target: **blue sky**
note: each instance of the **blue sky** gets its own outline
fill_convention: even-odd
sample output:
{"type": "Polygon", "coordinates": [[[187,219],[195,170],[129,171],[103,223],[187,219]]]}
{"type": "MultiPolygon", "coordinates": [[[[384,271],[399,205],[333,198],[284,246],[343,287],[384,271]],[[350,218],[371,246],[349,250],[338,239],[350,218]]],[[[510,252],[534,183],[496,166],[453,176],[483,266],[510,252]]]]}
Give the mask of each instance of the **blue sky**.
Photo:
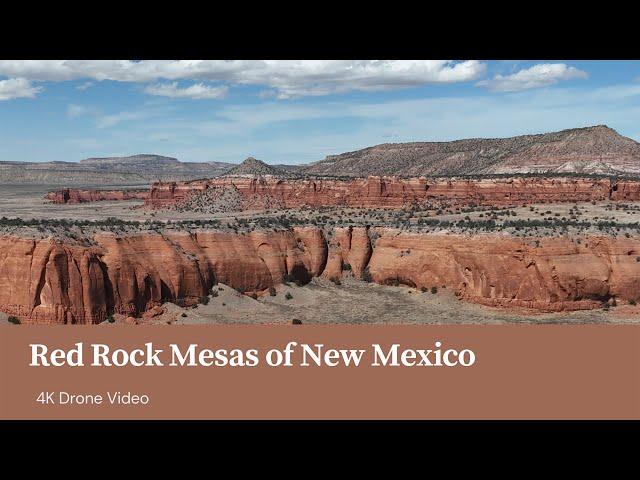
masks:
{"type": "Polygon", "coordinates": [[[475,137],[501,137],[601,124],[605,124],[640,142],[640,62],[630,61],[201,61],[0,61],[0,160],[23,161],[76,161],[88,157],[154,153],[176,157],[183,161],[218,161],[239,162],[250,155],[272,163],[300,163],[318,160],[330,155],[387,142],[433,141],[475,137]]]}

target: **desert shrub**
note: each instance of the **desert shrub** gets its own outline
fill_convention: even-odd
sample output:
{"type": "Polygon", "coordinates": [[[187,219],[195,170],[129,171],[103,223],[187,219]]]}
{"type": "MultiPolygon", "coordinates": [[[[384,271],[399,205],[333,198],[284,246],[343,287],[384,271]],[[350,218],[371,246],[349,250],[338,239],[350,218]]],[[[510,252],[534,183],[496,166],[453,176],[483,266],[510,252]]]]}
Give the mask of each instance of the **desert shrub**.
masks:
{"type": "Polygon", "coordinates": [[[635,305],[638,303],[635,300],[631,299],[630,301],[629,299],[629,304],[632,305],[636,306],[635,305]]]}
{"type": "Polygon", "coordinates": [[[200,303],[204,305],[206,305],[208,304],[210,300],[209,296],[204,296],[200,299],[200,303]]]}
{"type": "Polygon", "coordinates": [[[349,263],[343,262],[342,265],[342,270],[347,271],[351,271],[352,269],[351,265],[349,263]]]}
{"type": "Polygon", "coordinates": [[[214,298],[219,296],[218,290],[214,290],[213,292],[212,290],[211,296],[214,297],[214,298]]]}
{"type": "Polygon", "coordinates": [[[302,321],[298,319],[293,319],[292,322],[293,325],[301,325],[302,323],[302,321]]]}
{"type": "Polygon", "coordinates": [[[112,314],[108,315],[107,320],[110,323],[114,323],[115,321],[114,316],[115,315],[112,314]]]}
{"type": "Polygon", "coordinates": [[[362,274],[362,280],[369,283],[373,282],[373,280],[369,270],[368,265],[364,270],[362,274]]]}
{"type": "Polygon", "coordinates": [[[422,286],[420,290],[422,293],[426,293],[428,290],[427,288],[423,286],[423,288],[422,286]]]}
{"type": "Polygon", "coordinates": [[[433,294],[437,294],[438,290],[439,289],[435,286],[431,287],[431,293],[433,294]]]}
{"type": "Polygon", "coordinates": [[[285,295],[285,297],[287,300],[291,300],[293,297],[291,293],[289,292],[288,291],[285,295]]]}
{"type": "Polygon", "coordinates": [[[11,316],[7,319],[9,323],[15,324],[19,324],[21,323],[19,319],[18,318],[14,316],[11,316]]]}
{"type": "Polygon", "coordinates": [[[341,285],[341,283],[340,279],[336,278],[337,277],[333,277],[329,279],[331,280],[330,281],[336,285],[341,285]]]}
{"type": "Polygon", "coordinates": [[[181,316],[181,317],[185,318],[183,317],[187,317],[187,314],[186,313],[182,313],[181,316]]]}
{"type": "Polygon", "coordinates": [[[277,294],[275,287],[271,286],[269,288],[269,295],[273,297],[275,297],[277,294]]]}

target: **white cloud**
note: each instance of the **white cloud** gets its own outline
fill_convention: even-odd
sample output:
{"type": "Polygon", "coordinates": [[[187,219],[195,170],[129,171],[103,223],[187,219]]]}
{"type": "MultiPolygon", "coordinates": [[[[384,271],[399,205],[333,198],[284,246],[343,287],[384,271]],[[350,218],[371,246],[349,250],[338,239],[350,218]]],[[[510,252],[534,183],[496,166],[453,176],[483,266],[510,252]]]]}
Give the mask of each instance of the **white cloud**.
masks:
{"type": "Polygon", "coordinates": [[[2,60],[0,64],[0,76],[20,77],[35,81],[64,81],[82,79],[146,83],[161,80],[180,80],[209,81],[245,85],[260,85],[274,91],[277,98],[288,98],[309,95],[323,95],[346,92],[351,90],[372,91],[432,84],[460,82],[476,80],[486,73],[486,65],[479,61],[420,60],[408,61],[361,60],[357,61],[335,60],[205,60],[154,61],[102,60],[40,60],[10,61],[2,60]]]}
{"type": "Polygon", "coordinates": [[[42,89],[42,87],[33,86],[29,80],[22,78],[13,78],[5,80],[0,80],[0,101],[4,100],[8,100],[16,98],[34,98],[42,89]]]}
{"type": "Polygon", "coordinates": [[[147,86],[144,90],[147,93],[151,95],[175,98],[206,99],[220,99],[225,97],[228,91],[228,87],[224,86],[214,87],[207,86],[202,83],[197,83],[185,88],[179,88],[177,82],[160,84],[147,86]]]}
{"type": "Polygon", "coordinates": [[[556,64],[537,64],[527,69],[523,69],[517,72],[507,76],[497,75],[490,79],[479,81],[476,85],[486,87],[493,91],[502,92],[513,92],[543,87],[555,84],[560,81],[575,79],[583,79],[588,77],[587,73],[563,63],[556,64]]]}

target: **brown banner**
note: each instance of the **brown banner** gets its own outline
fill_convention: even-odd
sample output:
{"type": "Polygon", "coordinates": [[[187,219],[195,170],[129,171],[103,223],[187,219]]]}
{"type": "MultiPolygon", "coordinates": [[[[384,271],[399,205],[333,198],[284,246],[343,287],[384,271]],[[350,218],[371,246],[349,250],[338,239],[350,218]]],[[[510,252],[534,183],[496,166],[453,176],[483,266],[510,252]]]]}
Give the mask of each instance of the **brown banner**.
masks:
{"type": "MultiPolygon", "coordinates": [[[[640,327],[630,326],[299,326],[104,326],[82,327],[8,325],[0,327],[2,373],[0,417],[12,419],[640,419],[640,327]],[[182,353],[192,344],[197,355],[203,350],[257,350],[258,366],[171,366],[171,343],[182,353]],[[163,352],[157,357],[165,366],[92,366],[92,344],[107,344],[110,350],[144,348],[148,341],[163,352]],[[31,367],[31,343],[69,352],[82,342],[84,366],[31,367]],[[435,342],[441,342],[439,351],[470,349],[476,356],[472,366],[423,366],[419,350],[425,352],[428,363],[437,360],[435,342]],[[264,356],[271,349],[283,350],[293,340],[292,367],[268,366],[264,356]],[[398,343],[398,358],[414,366],[371,366],[376,359],[373,344],[386,354],[398,343]],[[322,352],[323,366],[317,366],[307,354],[308,367],[300,366],[303,359],[302,343],[322,352]],[[327,350],[364,350],[359,366],[344,366],[342,353],[327,350]],[[103,403],[91,403],[99,396],[103,403]]],[[[75,360],[72,355],[59,361],[75,360]]]]}

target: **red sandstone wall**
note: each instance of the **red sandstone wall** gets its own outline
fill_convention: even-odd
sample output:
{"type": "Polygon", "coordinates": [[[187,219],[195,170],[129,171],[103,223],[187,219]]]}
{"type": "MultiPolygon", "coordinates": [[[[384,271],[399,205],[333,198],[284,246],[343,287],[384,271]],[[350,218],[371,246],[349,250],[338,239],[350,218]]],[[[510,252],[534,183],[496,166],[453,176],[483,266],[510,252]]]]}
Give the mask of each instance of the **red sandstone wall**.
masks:
{"type": "Polygon", "coordinates": [[[303,206],[332,206],[341,205],[355,207],[399,207],[417,202],[436,200],[448,200],[461,203],[495,204],[499,205],[544,202],[565,202],[615,200],[640,200],[640,182],[624,181],[613,183],[608,179],[554,178],[522,178],[466,180],[428,180],[424,178],[402,179],[390,177],[371,177],[364,179],[342,180],[284,180],[271,177],[259,178],[239,178],[228,177],[201,181],[177,183],[153,183],[146,205],[156,208],[162,208],[180,201],[192,194],[211,188],[236,188],[243,198],[243,209],[262,209],[276,201],[284,208],[295,208],[303,206]]]}
{"type": "Polygon", "coordinates": [[[554,178],[527,178],[460,180],[428,180],[424,178],[402,179],[391,177],[369,177],[365,179],[341,180],[288,180],[271,177],[256,178],[240,177],[224,177],[215,179],[187,182],[154,183],[149,190],[88,190],[66,189],[49,193],[44,197],[55,203],[81,203],[94,201],[144,199],[146,205],[156,208],[168,207],[193,194],[212,188],[236,188],[243,199],[243,209],[264,209],[275,203],[284,208],[297,208],[303,206],[345,206],[369,208],[382,207],[400,207],[414,203],[432,200],[447,200],[465,204],[472,203],[499,205],[541,202],[565,202],[615,200],[640,200],[640,181],[624,181],[612,182],[608,179],[554,178]]]}
{"type": "Polygon", "coordinates": [[[114,201],[140,199],[145,200],[149,195],[149,190],[90,190],[64,189],[58,191],[46,193],[45,198],[56,204],[75,203],[81,203],[99,201],[114,201]]]}
{"type": "Polygon", "coordinates": [[[392,230],[385,230],[377,241],[368,267],[373,279],[379,283],[401,283],[419,288],[442,287],[453,288],[456,293],[466,299],[487,305],[528,307],[546,310],[567,310],[593,308],[610,296],[626,300],[640,300],[640,263],[635,260],[640,253],[640,238],[587,237],[579,243],[568,238],[523,239],[491,235],[394,234],[392,230]]]}
{"type": "Polygon", "coordinates": [[[579,244],[566,238],[542,238],[537,241],[494,235],[458,235],[401,233],[390,228],[368,233],[364,228],[336,229],[328,241],[317,228],[295,228],[284,232],[252,232],[245,235],[211,232],[156,234],[139,234],[123,237],[105,234],[95,236],[97,247],[65,246],[51,240],[34,240],[8,236],[0,237],[0,310],[27,322],[40,323],[96,323],[104,320],[110,311],[134,316],[167,300],[193,304],[209,291],[215,279],[248,292],[261,292],[278,283],[288,274],[305,281],[317,276],[336,278],[342,276],[341,263],[349,263],[355,275],[360,277],[366,268],[374,281],[380,283],[399,283],[418,288],[447,287],[465,299],[489,305],[520,306],[550,310],[565,310],[596,307],[611,296],[624,301],[640,299],[640,238],[589,237],[579,244]]]}

